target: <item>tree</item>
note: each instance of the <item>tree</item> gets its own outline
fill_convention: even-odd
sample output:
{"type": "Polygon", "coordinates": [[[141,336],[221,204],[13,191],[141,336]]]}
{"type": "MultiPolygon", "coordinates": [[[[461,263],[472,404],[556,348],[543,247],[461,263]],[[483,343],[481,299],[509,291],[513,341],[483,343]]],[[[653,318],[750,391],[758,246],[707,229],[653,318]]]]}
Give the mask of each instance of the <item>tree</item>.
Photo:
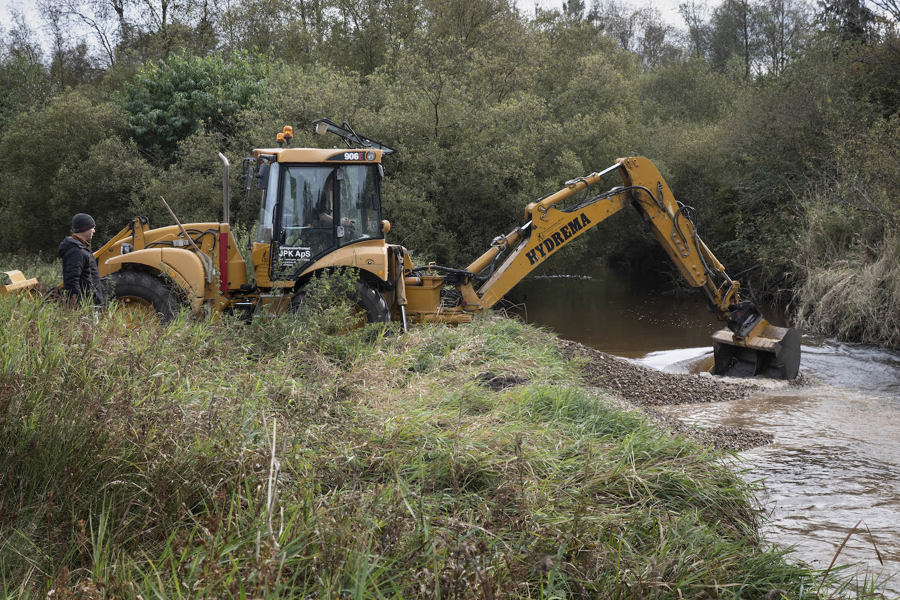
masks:
{"type": "Polygon", "coordinates": [[[44,4],[53,7],[70,20],[86,26],[102,49],[106,65],[110,67],[123,60],[140,63],[155,59],[164,59],[177,50],[191,49],[196,53],[203,54],[215,47],[214,14],[213,0],[200,0],[196,2],[183,2],[179,0],[43,0],[44,4]]]}
{"type": "Polygon", "coordinates": [[[332,26],[328,47],[333,62],[339,65],[349,67],[363,74],[370,73],[383,63],[391,41],[391,34],[385,26],[385,4],[379,0],[336,0],[336,12],[338,16],[332,26]]]}
{"type": "Polygon", "coordinates": [[[94,59],[89,55],[88,46],[84,41],[73,42],[72,17],[63,6],[54,0],[40,0],[39,6],[51,44],[49,73],[56,88],[72,87],[84,83],[90,82],[96,79],[101,70],[97,66],[94,59]]]}
{"type": "Polygon", "coordinates": [[[617,41],[622,48],[627,51],[632,51],[637,44],[639,22],[641,17],[639,11],[632,11],[626,6],[617,0],[607,0],[594,5],[589,16],[590,22],[617,41]]]}
{"type": "Polygon", "coordinates": [[[673,28],[663,23],[657,11],[649,9],[643,13],[642,26],[642,33],[637,51],[646,66],[654,67],[678,59],[681,53],[680,49],[671,41],[673,34],[673,28]]]}
{"type": "Polygon", "coordinates": [[[762,0],[754,7],[755,27],[760,58],[764,63],[764,71],[772,75],[778,75],[785,69],[790,53],[800,47],[809,28],[809,16],[807,6],[803,3],[790,0],[762,0]]]}
{"type": "Polygon", "coordinates": [[[325,37],[331,22],[326,13],[331,3],[323,0],[252,0],[243,2],[228,2],[217,21],[220,42],[227,51],[236,52],[246,49],[256,49],[289,63],[304,64],[312,62],[313,58],[323,47],[325,37]]]}
{"type": "Polygon", "coordinates": [[[3,91],[0,95],[0,134],[4,131],[10,121],[15,119],[17,114],[34,106],[42,105],[51,92],[52,84],[50,76],[42,61],[42,53],[33,33],[25,21],[21,13],[13,11],[12,16],[15,27],[9,32],[9,39],[0,44],[0,87],[3,91]]]}
{"type": "Polygon", "coordinates": [[[741,88],[741,83],[717,71],[711,70],[705,62],[696,60],[672,61],[643,74],[639,79],[637,93],[641,100],[640,107],[642,122],[661,122],[671,124],[681,129],[690,129],[696,124],[713,125],[725,116],[733,106],[741,88]]]}
{"type": "Polygon", "coordinates": [[[78,92],[68,92],[55,98],[45,106],[17,115],[0,137],[0,217],[5,223],[16,224],[5,231],[1,241],[3,251],[53,250],[69,228],[72,215],[78,212],[90,212],[98,222],[98,238],[107,237],[121,228],[130,217],[130,197],[139,191],[148,177],[149,167],[139,158],[135,147],[122,139],[126,131],[124,115],[109,103],[94,103],[78,92]]]}
{"type": "Polygon", "coordinates": [[[706,58],[709,43],[708,39],[710,34],[709,27],[706,22],[706,8],[702,1],[694,0],[688,0],[679,5],[678,12],[684,21],[687,28],[688,36],[688,49],[689,55],[695,58],[706,58]]]}
{"type": "Polygon", "coordinates": [[[861,42],[866,42],[873,34],[875,15],[865,4],[864,0],[820,0],[821,16],[827,22],[834,22],[842,38],[848,41],[861,42]]]}
{"type": "Polygon", "coordinates": [[[481,48],[491,45],[497,34],[494,26],[506,19],[513,19],[517,16],[508,0],[424,0],[425,21],[427,25],[427,34],[430,39],[450,39],[459,42],[466,48],[481,48]]]}
{"type": "Polygon", "coordinates": [[[130,40],[133,27],[126,19],[125,14],[127,0],[63,0],[61,7],[67,17],[74,21],[86,26],[93,35],[102,50],[107,66],[112,66],[116,61],[116,51],[118,46],[124,42],[130,40]]]}
{"type": "Polygon", "coordinates": [[[52,61],[51,66],[51,75],[59,86],[62,87],[66,85],[66,66],[63,60],[63,55],[66,49],[68,42],[63,32],[64,24],[64,13],[56,3],[45,0],[41,0],[39,7],[44,16],[47,31],[50,35],[52,47],[51,54],[52,61]]]}
{"type": "MultiPolygon", "coordinates": [[[[672,44],[670,40],[674,29],[662,22],[659,11],[651,7],[632,10],[625,4],[618,0],[600,0],[593,4],[586,18],[592,28],[616,40],[622,49],[640,56],[646,65],[656,65],[679,56],[681,51],[672,44]]],[[[584,48],[583,53],[591,52],[590,48],[584,48]]]]}
{"type": "Polygon", "coordinates": [[[886,13],[896,22],[900,22],[900,0],[872,0],[872,3],[878,8],[886,13]]]}
{"type": "Polygon", "coordinates": [[[722,72],[726,72],[730,64],[737,60],[741,68],[740,74],[745,81],[750,79],[751,67],[755,54],[755,41],[752,34],[751,15],[751,9],[748,0],[726,0],[713,11],[710,25],[709,46],[709,61],[712,68],[722,72]]]}
{"type": "Polygon", "coordinates": [[[214,129],[226,131],[230,121],[238,112],[252,104],[265,90],[264,60],[253,60],[249,55],[237,54],[227,60],[217,54],[203,58],[182,53],[164,61],[148,64],[118,96],[118,102],[125,112],[134,137],[140,148],[156,162],[164,164],[172,162],[179,142],[197,130],[202,121],[214,129]]]}
{"type": "Polygon", "coordinates": [[[797,294],[797,311],[804,328],[850,340],[900,347],[900,241],[897,236],[900,226],[900,204],[897,197],[896,186],[900,170],[900,114],[876,120],[868,127],[833,133],[834,163],[805,189],[802,201],[804,223],[797,240],[796,261],[804,275],[797,294]]]}
{"type": "Polygon", "coordinates": [[[585,15],[586,7],[584,0],[564,0],[562,5],[563,9],[563,14],[568,18],[577,21],[583,19],[585,15]]]}

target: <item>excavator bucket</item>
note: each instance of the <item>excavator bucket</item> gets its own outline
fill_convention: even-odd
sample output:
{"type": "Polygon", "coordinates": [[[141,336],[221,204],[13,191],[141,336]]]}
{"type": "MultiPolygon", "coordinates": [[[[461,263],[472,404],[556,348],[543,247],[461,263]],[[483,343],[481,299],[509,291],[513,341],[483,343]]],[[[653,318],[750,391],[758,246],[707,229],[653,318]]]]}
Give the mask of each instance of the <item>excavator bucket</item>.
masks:
{"type": "Polygon", "coordinates": [[[763,320],[747,337],[740,337],[726,327],[713,334],[714,350],[714,363],[713,372],[718,375],[724,375],[738,377],[752,377],[760,375],[781,379],[794,379],[798,376],[800,360],[800,336],[796,329],[774,326],[763,320]]]}

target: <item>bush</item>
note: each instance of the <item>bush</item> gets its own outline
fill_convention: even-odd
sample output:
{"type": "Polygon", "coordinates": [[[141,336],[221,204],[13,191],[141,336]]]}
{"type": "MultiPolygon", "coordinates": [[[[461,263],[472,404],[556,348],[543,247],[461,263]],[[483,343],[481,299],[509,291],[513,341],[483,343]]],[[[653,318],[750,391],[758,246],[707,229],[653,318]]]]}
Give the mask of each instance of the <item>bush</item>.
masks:
{"type": "Polygon", "coordinates": [[[140,148],[162,164],[173,162],[178,143],[197,130],[202,122],[219,131],[227,132],[235,115],[247,107],[262,94],[265,88],[265,74],[261,66],[268,63],[261,57],[254,57],[244,54],[234,54],[228,60],[219,55],[200,57],[183,53],[156,63],[149,63],[119,95],[118,102],[127,116],[132,133],[140,148]]]}
{"type": "Polygon", "coordinates": [[[98,224],[97,239],[109,237],[131,220],[130,206],[149,177],[149,166],[137,156],[136,148],[122,138],[125,128],[124,116],[110,103],[93,103],[76,91],[57,97],[46,107],[22,113],[0,137],[0,218],[11,225],[0,239],[0,251],[44,250],[54,252],[61,239],[70,232],[72,216],[80,211],[92,214],[98,224]],[[33,152],[39,144],[40,152],[33,152]]]}

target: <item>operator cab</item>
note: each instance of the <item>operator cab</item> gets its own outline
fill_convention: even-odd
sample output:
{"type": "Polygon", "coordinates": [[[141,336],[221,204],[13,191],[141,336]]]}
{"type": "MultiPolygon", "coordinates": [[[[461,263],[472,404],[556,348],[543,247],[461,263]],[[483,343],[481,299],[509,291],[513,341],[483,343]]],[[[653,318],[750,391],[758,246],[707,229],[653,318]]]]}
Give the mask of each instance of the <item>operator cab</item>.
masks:
{"type": "MultiPolygon", "coordinates": [[[[341,247],[367,240],[383,239],[385,226],[381,218],[380,187],[384,172],[379,160],[389,149],[380,145],[368,150],[352,149],[348,150],[303,148],[284,148],[254,151],[253,174],[262,193],[255,242],[271,245],[270,277],[272,281],[295,280],[307,265],[341,247]]],[[[289,128],[285,128],[285,140],[290,141],[289,128]]],[[[318,129],[330,130],[319,121],[318,129]]],[[[279,133],[279,144],[284,137],[279,133]]]]}
{"type": "Polygon", "coordinates": [[[380,181],[378,164],[321,165],[276,163],[270,165],[266,188],[263,193],[256,241],[272,244],[272,280],[289,280],[308,263],[342,246],[363,240],[383,238],[381,230],[380,181]]]}

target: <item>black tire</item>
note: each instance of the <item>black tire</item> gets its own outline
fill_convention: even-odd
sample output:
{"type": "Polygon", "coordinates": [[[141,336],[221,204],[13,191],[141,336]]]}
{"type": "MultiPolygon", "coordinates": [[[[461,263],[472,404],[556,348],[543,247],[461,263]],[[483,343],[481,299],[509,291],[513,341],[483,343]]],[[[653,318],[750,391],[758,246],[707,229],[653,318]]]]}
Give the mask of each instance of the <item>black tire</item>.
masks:
{"type": "Polygon", "coordinates": [[[110,276],[112,287],[112,298],[118,301],[121,306],[139,313],[143,312],[148,315],[155,314],[162,323],[171,321],[179,310],[179,303],[175,294],[160,278],[144,272],[130,271],[119,271],[110,276]]]}
{"type": "MultiPolygon", "coordinates": [[[[349,299],[365,314],[367,323],[389,323],[391,319],[390,309],[381,294],[363,280],[357,280],[353,283],[354,288],[349,299]]],[[[297,310],[304,303],[306,295],[306,286],[301,286],[294,294],[291,301],[291,310],[297,310]]]]}
{"type": "Polygon", "coordinates": [[[391,321],[391,316],[389,307],[381,294],[375,289],[362,280],[355,281],[356,301],[358,306],[366,312],[368,323],[387,323],[391,321]]]}

